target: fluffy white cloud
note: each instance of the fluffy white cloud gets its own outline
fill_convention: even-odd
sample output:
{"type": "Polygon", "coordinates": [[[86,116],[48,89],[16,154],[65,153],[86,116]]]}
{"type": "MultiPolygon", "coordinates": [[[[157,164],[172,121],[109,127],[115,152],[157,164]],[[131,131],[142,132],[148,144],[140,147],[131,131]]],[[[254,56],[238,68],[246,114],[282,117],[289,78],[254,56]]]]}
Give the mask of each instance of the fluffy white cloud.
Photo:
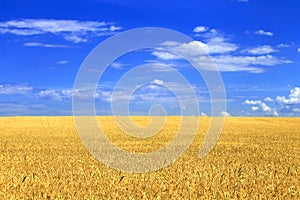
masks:
{"type": "Polygon", "coordinates": [[[277,112],[276,108],[272,108],[265,103],[259,100],[247,100],[243,103],[247,105],[252,105],[251,109],[253,112],[260,111],[261,111],[266,114],[264,115],[273,116],[279,116],[278,112],[277,112]]]}
{"type": "Polygon", "coordinates": [[[277,51],[277,50],[273,48],[269,45],[262,45],[264,46],[259,46],[254,48],[250,48],[245,50],[246,52],[254,55],[259,55],[272,53],[277,51]]]}
{"type": "Polygon", "coordinates": [[[267,96],[264,100],[264,101],[269,102],[273,102],[274,100],[272,98],[268,97],[267,96]]]}
{"type": "Polygon", "coordinates": [[[266,115],[279,116],[278,111],[282,114],[295,115],[295,113],[299,113],[300,109],[300,88],[298,87],[294,87],[294,88],[290,90],[290,93],[288,97],[284,96],[277,96],[274,101],[274,99],[270,97],[265,97],[264,101],[256,100],[247,100],[243,103],[250,106],[251,104],[251,110],[255,112],[258,111],[264,112],[266,115]],[[272,107],[271,107],[265,103],[268,102],[274,106],[272,107]]]}
{"type": "Polygon", "coordinates": [[[198,26],[194,28],[193,31],[193,32],[197,33],[204,32],[208,30],[208,27],[202,26],[198,26]]]}
{"type": "Polygon", "coordinates": [[[256,106],[252,106],[251,108],[252,112],[253,110],[254,112],[259,110],[260,108],[256,106]]]}
{"type": "Polygon", "coordinates": [[[229,112],[225,111],[222,111],[220,114],[221,116],[225,116],[226,117],[231,116],[229,112]]]}
{"type": "Polygon", "coordinates": [[[293,88],[295,89],[290,90],[290,94],[288,98],[287,98],[284,96],[278,96],[276,97],[276,101],[280,104],[300,104],[300,88],[298,87],[293,88]]]}
{"type": "Polygon", "coordinates": [[[202,113],[201,111],[200,116],[208,116],[207,113],[203,112],[202,113]]]}
{"type": "Polygon", "coordinates": [[[153,80],[149,86],[150,89],[155,90],[153,89],[158,89],[161,87],[158,87],[164,85],[164,81],[159,79],[154,79],[156,80],[153,80]]]}
{"type": "Polygon", "coordinates": [[[15,20],[0,22],[0,34],[8,33],[18,35],[37,35],[50,33],[51,34],[59,34],[67,40],[76,43],[83,42],[87,42],[86,34],[91,33],[95,35],[109,35],[121,29],[121,27],[113,25],[113,24],[105,22],[89,21],[67,20],[43,19],[22,19],[18,20],[15,20]]]}
{"type": "Polygon", "coordinates": [[[272,112],[272,111],[271,107],[270,107],[264,103],[261,103],[260,105],[263,112],[272,112]]]}
{"type": "Polygon", "coordinates": [[[254,34],[261,35],[272,36],[275,35],[271,32],[262,30],[262,29],[255,31],[254,34]]]}
{"type": "Polygon", "coordinates": [[[243,103],[249,105],[257,105],[263,103],[261,101],[257,100],[247,100],[243,103]]]}
{"type": "Polygon", "coordinates": [[[155,84],[160,85],[164,85],[164,81],[162,80],[156,79],[152,82],[155,84]]]}
{"type": "MultiPolygon", "coordinates": [[[[206,33],[198,35],[202,37],[203,37],[204,41],[195,40],[191,42],[187,43],[179,43],[171,41],[163,42],[161,50],[168,50],[172,49],[174,51],[186,56],[195,56],[207,54],[220,54],[229,53],[237,50],[239,47],[238,45],[230,42],[220,33],[216,30],[215,29],[211,29],[206,33]]],[[[169,59],[175,59],[179,57],[177,57],[172,57],[169,59]]]]}
{"type": "Polygon", "coordinates": [[[226,41],[226,39],[222,37],[217,36],[219,37],[215,37],[211,38],[207,41],[208,51],[209,54],[214,54],[227,53],[236,51],[239,47],[237,46],[239,45],[226,41]]]}

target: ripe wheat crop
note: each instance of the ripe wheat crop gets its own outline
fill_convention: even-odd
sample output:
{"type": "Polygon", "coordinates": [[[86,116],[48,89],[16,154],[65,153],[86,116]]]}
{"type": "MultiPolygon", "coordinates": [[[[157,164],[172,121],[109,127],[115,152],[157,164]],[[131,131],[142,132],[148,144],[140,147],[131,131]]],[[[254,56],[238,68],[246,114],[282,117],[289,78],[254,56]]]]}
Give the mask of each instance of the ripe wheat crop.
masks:
{"type": "MultiPolygon", "coordinates": [[[[203,160],[198,157],[199,150],[209,125],[210,119],[206,117],[199,118],[200,124],[195,140],[184,154],[175,162],[167,167],[157,171],[141,174],[131,174],[112,169],[94,159],[82,144],[77,134],[73,117],[1,117],[0,125],[0,199],[159,199],[296,199],[300,199],[300,118],[240,118],[230,117],[226,118],[224,127],[217,145],[203,160]]],[[[180,117],[168,117],[164,128],[155,136],[145,139],[137,139],[123,133],[114,122],[113,117],[98,117],[99,123],[112,143],[127,151],[138,152],[150,152],[162,147],[170,142],[176,133],[180,121],[180,117]]],[[[143,126],[149,125],[150,117],[133,117],[134,122],[143,126]]]]}

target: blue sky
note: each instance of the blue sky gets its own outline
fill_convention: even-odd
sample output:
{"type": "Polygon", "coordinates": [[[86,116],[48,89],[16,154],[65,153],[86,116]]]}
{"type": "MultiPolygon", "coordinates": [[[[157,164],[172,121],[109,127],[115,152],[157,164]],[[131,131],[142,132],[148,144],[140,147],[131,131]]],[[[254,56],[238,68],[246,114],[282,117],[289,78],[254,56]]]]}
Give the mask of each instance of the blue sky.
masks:
{"type": "MultiPolygon", "coordinates": [[[[193,38],[194,42],[176,45],[176,49],[198,62],[201,57],[197,52],[204,49],[219,69],[226,89],[227,101],[227,110],[220,114],[236,116],[300,116],[300,37],[300,12],[300,2],[293,0],[239,0],[175,1],[162,0],[158,1],[85,0],[67,1],[31,1],[1,0],[0,6],[0,116],[21,115],[72,115],[72,97],[75,93],[73,86],[78,69],[85,58],[99,43],[110,37],[123,31],[141,27],[161,27],[176,30],[193,38]]],[[[210,113],[210,98],[204,81],[189,64],[164,51],[153,49],[123,55],[115,61],[105,73],[94,96],[98,115],[111,115],[112,90],[120,77],[136,66],[147,63],[152,70],[146,73],[153,75],[168,67],[172,67],[179,73],[184,75],[194,89],[198,99],[202,116],[210,113]]],[[[168,84],[173,84],[178,90],[183,89],[166,75],[158,76],[134,92],[130,104],[130,113],[135,114],[148,114],[148,110],[153,103],[163,104],[168,115],[177,115],[181,113],[175,94],[163,87],[168,84]]],[[[127,94],[119,90],[117,101],[121,101],[127,94]]]]}

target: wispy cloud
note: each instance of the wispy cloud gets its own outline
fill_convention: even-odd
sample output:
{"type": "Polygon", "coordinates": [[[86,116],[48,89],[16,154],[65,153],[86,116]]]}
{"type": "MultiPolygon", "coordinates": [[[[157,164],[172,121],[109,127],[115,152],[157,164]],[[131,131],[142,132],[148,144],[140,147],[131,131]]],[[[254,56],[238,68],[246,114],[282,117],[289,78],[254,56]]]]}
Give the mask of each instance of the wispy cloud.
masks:
{"type": "Polygon", "coordinates": [[[99,35],[109,35],[121,29],[121,27],[117,26],[112,23],[105,22],[91,21],[65,20],[47,19],[19,19],[15,20],[0,22],[0,34],[6,34],[8,33],[16,35],[27,36],[34,35],[49,34],[60,35],[65,39],[74,43],[85,42],[88,40],[88,34],[99,35]]]}
{"type": "Polygon", "coordinates": [[[203,69],[210,70],[216,70],[211,68],[211,64],[212,62],[216,64],[218,70],[226,72],[246,71],[254,73],[259,73],[264,72],[263,66],[272,66],[282,64],[290,63],[292,61],[282,58],[278,58],[269,54],[277,51],[277,50],[268,45],[261,46],[253,48],[249,48],[238,53],[239,46],[237,44],[230,42],[224,37],[215,30],[211,29],[208,34],[204,34],[205,42],[199,41],[194,41],[187,43],[178,43],[170,41],[163,43],[161,47],[156,49],[152,54],[161,60],[178,60],[182,59],[178,55],[188,58],[199,64],[203,69]],[[254,55],[249,56],[241,54],[241,52],[246,52],[254,55]],[[209,54],[210,58],[205,55],[209,54]],[[174,53],[179,55],[172,54],[174,53]]]}
{"type": "Polygon", "coordinates": [[[74,92],[72,89],[64,89],[60,90],[50,89],[45,89],[47,90],[42,90],[37,93],[36,96],[42,99],[47,100],[58,101],[69,100],[71,99],[74,92]]]}
{"type": "MultiPolygon", "coordinates": [[[[193,31],[197,37],[201,37],[201,40],[197,40],[187,43],[177,43],[173,41],[167,41],[162,44],[160,48],[158,48],[151,54],[157,57],[155,58],[165,61],[174,60],[178,60],[182,59],[179,55],[192,60],[204,69],[207,70],[216,70],[211,67],[212,62],[216,64],[218,71],[229,72],[247,71],[253,73],[261,73],[265,71],[264,67],[291,63],[291,61],[287,59],[278,57],[270,54],[278,51],[278,50],[269,45],[265,45],[254,47],[250,47],[240,50],[240,45],[231,41],[228,36],[216,29],[202,26],[196,26],[193,31]],[[205,56],[209,54],[209,58],[205,56]]],[[[271,35],[268,31],[263,33],[271,35]]],[[[258,32],[262,34],[262,31],[258,32]]]]}
{"type": "Polygon", "coordinates": [[[286,44],[282,43],[276,46],[279,48],[286,48],[292,46],[290,44],[286,44]]]}
{"type": "Polygon", "coordinates": [[[14,116],[19,115],[17,116],[28,115],[38,115],[45,114],[45,112],[46,106],[43,104],[35,104],[31,103],[25,104],[26,103],[8,102],[0,102],[0,116],[14,116]]]}
{"type": "Polygon", "coordinates": [[[60,60],[62,61],[58,61],[57,64],[62,64],[60,65],[68,64],[70,62],[66,60],[60,60]]]}
{"type": "Polygon", "coordinates": [[[264,45],[262,46],[255,47],[253,48],[249,48],[245,50],[245,52],[255,55],[269,54],[275,52],[276,52],[278,51],[269,45],[264,45]]]}
{"type": "Polygon", "coordinates": [[[110,66],[115,69],[122,69],[127,66],[129,66],[129,64],[125,64],[120,62],[113,62],[110,66]]]}
{"type": "Polygon", "coordinates": [[[69,48],[69,46],[67,45],[55,44],[51,44],[36,42],[28,42],[24,43],[24,46],[31,47],[38,47],[53,48],[69,48]]]}
{"type": "Polygon", "coordinates": [[[0,84],[0,95],[12,95],[21,94],[25,94],[32,91],[33,89],[34,88],[27,85],[21,84],[0,84]]]}
{"type": "MultiPolygon", "coordinates": [[[[149,66],[148,70],[154,72],[169,72],[173,70],[176,70],[177,71],[179,67],[177,64],[173,63],[162,62],[155,60],[148,60],[147,66],[149,66]]],[[[158,54],[157,56],[159,56],[158,54]]]]}
{"type": "Polygon", "coordinates": [[[219,67],[222,66],[224,67],[227,66],[233,70],[236,68],[237,69],[241,69],[256,66],[256,68],[260,67],[261,66],[271,66],[290,63],[291,61],[285,59],[281,59],[273,56],[271,55],[249,56],[237,56],[229,55],[226,55],[222,56],[217,56],[212,58],[213,60],[219,67]]]}
{"type": "Polygon", "coordinates": [[[261,29],[256,31],[255,30],[254,34],[261,35],[269,36],[273,36],[275,34],[269,31],[266,31],[261,29]]]}

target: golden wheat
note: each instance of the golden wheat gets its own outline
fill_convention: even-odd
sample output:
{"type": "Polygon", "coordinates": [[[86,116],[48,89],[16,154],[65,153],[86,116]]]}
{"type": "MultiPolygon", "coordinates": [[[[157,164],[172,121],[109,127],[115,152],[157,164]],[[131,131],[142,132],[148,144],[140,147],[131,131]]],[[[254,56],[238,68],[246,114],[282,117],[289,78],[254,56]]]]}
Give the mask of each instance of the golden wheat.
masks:
{"type": "MultiPolygon", "coordinates": [[[[282,199],[300,199],[300,137],[300,118],[240,118],[230,117],[226,118],[225,126],[216,147],[204,159],[199,159],[198,153],[209,124],[210,118],[201,117],[198,133],[190,148],[173,164],[160,170],[143,174],[133,174],[121,172],[110,168],[94,159],[83,146],[77,134],[72,117],[1,117],[0,122],[0,199],[150,199],[282,199]]],[[[114,144],[128,151],[139,152],[148,152],[162,147],[171,141],[178,128],[180,117],[168,117],[165,125],[162,131],[154,137],[146,139],[137,139],[123,133],[114,122],[112,117],[99,117],[98,119],[104,131],[114,144]]],[[[138,124],[145,126],[149,125],[149,117],[134,117],[133,120],[138,124]]]]}

